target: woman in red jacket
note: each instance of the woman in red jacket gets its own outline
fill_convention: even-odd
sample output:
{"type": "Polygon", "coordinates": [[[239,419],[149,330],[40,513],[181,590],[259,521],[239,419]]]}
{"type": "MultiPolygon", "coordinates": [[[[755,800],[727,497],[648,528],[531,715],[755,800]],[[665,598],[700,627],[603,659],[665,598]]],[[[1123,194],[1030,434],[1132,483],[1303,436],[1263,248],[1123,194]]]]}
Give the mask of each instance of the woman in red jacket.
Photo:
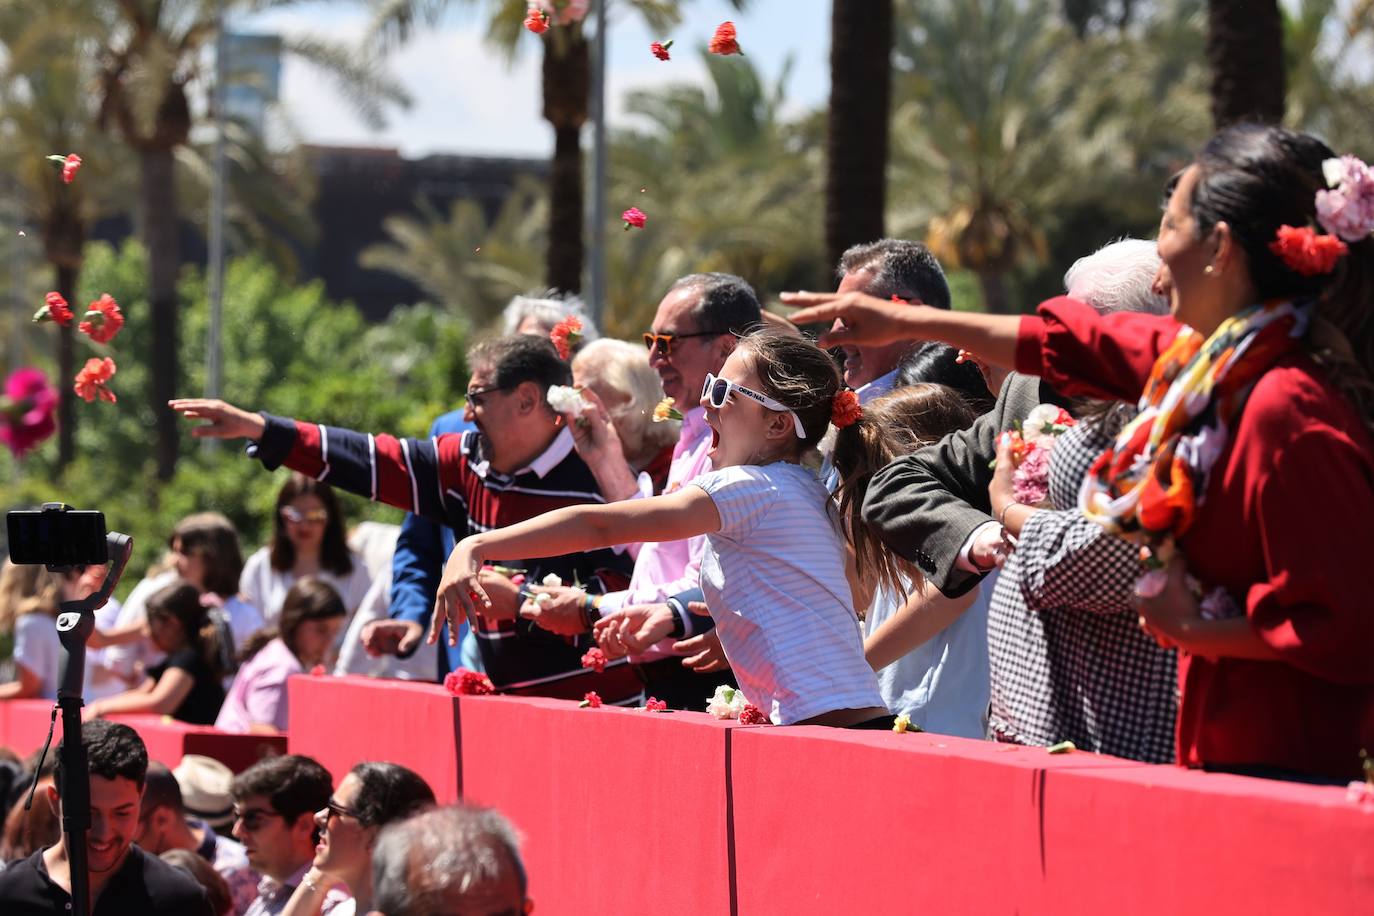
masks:
{"type": "Polygon", "coordinates": [[[1083,484],[1082,511],[1142,546],[1142,577],[1137,587],[1142,622],[1159,640],[1181,649],[1178,760],[1185,765],[1294,778],[1343,779],[1359,775],[1361,748],[1374,752],[1374,575],[1374,383],[1374,173],[1353,157],[1340,158],[1314,138],[1272,127],[1246,126],[1218,133],[1174,184],[1161,223],[1158,247],[1172,281],[1172,317],[1098,314],[1067,297],[1042,303],[1036,316],[989,316],[901,306],[855,295],[785,294],[784,301],[810,307],[791,317],[797,322],[844,320],[822,344],[933,337],[972,350],[985,360],[1042,376],[1061,393],[1138,400],[1141,414],[1096,463],[1083,484]]]}

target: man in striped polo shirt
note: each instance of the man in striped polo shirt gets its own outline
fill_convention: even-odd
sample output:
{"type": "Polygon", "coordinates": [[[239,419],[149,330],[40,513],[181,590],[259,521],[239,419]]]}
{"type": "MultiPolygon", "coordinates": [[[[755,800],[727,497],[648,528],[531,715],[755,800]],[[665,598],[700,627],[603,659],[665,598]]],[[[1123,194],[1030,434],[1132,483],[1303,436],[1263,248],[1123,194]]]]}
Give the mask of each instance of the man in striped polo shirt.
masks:
{"type": "MultiPolygon", "coordinates": [[[[568,505],[604,501],[590,470],[574,450],[572,436],[546,401],[549,386],[571,384],[571,373],[548,339],[514,334],[479,343],[468,352],[470,375],[466,412],[476,429],[422,440],[368,434],[244,411],[218,401],[186,400],[172,402],[175,410],[210,422],[196,431],[199,436],[254,439],[248,450],[271,469],[282,464],[342,488],[438,521],[463,536],[507,525],[568,505]]],[[[589,636],[563,637],[548,632],[512,613],[514,620],[473,621],[486,673],[501,692],[578,699],[593,689],[607,702],[639,700],[641,683],[623,659],[599,673],[581,668],[581,655],[594,644],[589,636]]],[[[522,568],[531,584],[540,582],[551,573],[596,593],[625,587],[631,568],[629,555],[600,550],[545,558],[502,558],[500,565],[522,568]]],[[[493,572],[491,586],[512,610],[519,605],[514,588],[493,572]]],[[[395,632],[382,650],[394,652],[403,640],[413,646],[413,634],[395,632]]]]}

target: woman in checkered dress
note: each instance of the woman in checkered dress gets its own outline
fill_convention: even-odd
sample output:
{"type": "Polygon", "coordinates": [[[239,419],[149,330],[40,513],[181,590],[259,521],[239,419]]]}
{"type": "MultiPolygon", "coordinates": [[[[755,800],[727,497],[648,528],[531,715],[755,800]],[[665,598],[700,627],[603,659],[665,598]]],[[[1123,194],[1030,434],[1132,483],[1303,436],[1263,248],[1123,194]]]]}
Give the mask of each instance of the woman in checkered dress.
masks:
{"type": "Polygon", "coordinates": [[[990,732],[995,739],[1042,746],[1069,739],[1079,748],[1150,762],[1171,762],[1175,756],[1174,734],[1177,705],[1176,652],[1160,648],[1139,626],[1131,592],[1139,570],[1136,547],[1105,532],[1102,526],[1084,517],[1076,508],[1079,486],[1092,461],[1111,444],[1118,429],[1132,414],[1132,408],[1123,404],[1093,413],[1059,437],[1050,458],[1049,481],[1050,509],[1037,510],[1027,520],[997,582],[989,610],[989,649],[991,684],[990,732]]]}

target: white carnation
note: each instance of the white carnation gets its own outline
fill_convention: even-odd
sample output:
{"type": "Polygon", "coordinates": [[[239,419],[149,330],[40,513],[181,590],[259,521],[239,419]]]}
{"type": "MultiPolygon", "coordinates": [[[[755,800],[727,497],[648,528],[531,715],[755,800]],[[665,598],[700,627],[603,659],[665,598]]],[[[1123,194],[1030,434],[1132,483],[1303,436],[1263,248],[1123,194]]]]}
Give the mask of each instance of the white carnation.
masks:
{"type": "Polygon", "coordinates": [[[745,696],[741,690],[724,685],[719,685],[708,702],[707,712],[718,719],[737,719],[746,704],[745,696]]]}
{"type": "Polygon", "coordinates": [[[588,404],[577,389],[568,386],[557,385],[548,387],[547,400],[551,408],[560,414],[577,416],[581,414],[588,404]]]}
{"type": "Polygon", "coordinates": [[[541,584],[546,587],[559,587],[563,585],[563,582],[560,576],[555,573],[549,573],[541,580],[541,584]]]}

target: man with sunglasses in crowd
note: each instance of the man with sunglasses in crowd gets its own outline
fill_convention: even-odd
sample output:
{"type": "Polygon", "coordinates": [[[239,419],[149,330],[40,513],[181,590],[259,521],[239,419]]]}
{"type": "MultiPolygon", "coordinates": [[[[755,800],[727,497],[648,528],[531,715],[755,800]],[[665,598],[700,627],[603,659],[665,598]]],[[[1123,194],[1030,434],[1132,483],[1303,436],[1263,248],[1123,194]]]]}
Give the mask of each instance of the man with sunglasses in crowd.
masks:
{"type": "MultiPolygon", "coordinates": [[[[263,877],[258,886],[258,896],[247,909],[245,916],[274,916],[281,913],[313,862],[318,838],[314,815],[329,802],[334,786],[328,770],[311,758],[300,755],[284,755],[263,760],[238,775],[233,782],[234,822],[232,833],[245,847],[249,864],[263,877]]],[[[348,897],[341,892],[332,892],[321,912],[326,913],[348,897]]]]}
{"type": "MultiPolygon", "coordinates": [[[[733,684],[710,619],[687,612],[687,604],[700,600],[699,575],[705,537],[642,545],[628,589],[589,598],[575,588],[533,588],[533,593],[549,593],[549,599],[531,609],[540,625],[559,633],[584,632],[591,625],[608,635],[610,654],[629,654],[635,670],[645,684],[645,693],[680,709],[703,709],[718,684],[733,684]]],[[[658,372],[664,391],[684,417],[664,492],[671,492],[710,468],[711,432],[699,403],[707,375],[718,373],[736,344],[737,336],[760,325],[762,311],[752,286],[737,276],[719,273],[685,275],[673,285],[658,305],[651,330],[643,335],[649,363],[658,372]]],[[[627,466],[621,476],[632,482],[627,466]]],[[[621,499],[634,493],[616,492],[621,499]]]]}

